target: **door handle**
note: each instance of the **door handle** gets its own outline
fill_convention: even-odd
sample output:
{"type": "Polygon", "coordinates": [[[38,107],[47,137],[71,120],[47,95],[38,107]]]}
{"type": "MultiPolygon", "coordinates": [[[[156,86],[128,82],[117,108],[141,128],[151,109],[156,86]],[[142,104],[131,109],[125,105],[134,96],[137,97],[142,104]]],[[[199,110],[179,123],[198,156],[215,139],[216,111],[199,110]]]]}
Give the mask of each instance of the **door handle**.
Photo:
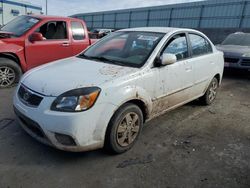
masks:
{"type": "Polygon", "coordinates": [[[187,71],[191,71],[192,69],[192,65],[188,64],[190,63],[186,61],[187,62],[184,62],[186,72],[187,71]]]}
{"type": "Polygon", "coordinates": [[[192,70],[192,66],[188,66],[184,69],[187,71],[191,71],[192,70]]]}
{"type": "Polygon", "coordinates": [[[66,42],[62,44],[62,46],[67,47],[70,45],[68,42],[66,42]]]}

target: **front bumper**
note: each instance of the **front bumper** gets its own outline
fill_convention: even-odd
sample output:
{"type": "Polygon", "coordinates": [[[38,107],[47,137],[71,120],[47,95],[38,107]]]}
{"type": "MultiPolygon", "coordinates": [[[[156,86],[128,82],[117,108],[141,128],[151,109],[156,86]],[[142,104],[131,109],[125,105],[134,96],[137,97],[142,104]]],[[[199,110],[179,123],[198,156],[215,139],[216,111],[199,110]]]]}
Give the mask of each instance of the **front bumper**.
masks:
{"type": "Polygon", "coordinates": [[[112,115],[113,110],[116,109],[116,106],[109,104],[100,104],[96,103],[92,108],[87,111],[83,112],[74,113],[70,113],[51,111],[50,107],[52,103],[55,99],[55,97],[44,97],[38,107],[29,106],[22,102],[19,97],[17,92],[13,100],[14,106],[14,110],[17,116],[18,121],[21,126],[27,133],[40,142],[44,144],[52,146],[58,149],[63,150],[75,152],[92,150],[102,148],[104,144],[105,134],[108,123],[112,115]],[[58,134],[59,136],[63,135],[68,137],[72,142],[72,144],[67,144],[63,143],[57,138],[58,134]]]}
{"type": "Polygon", "coordinates": [[[245,69],[248,69],[246,70],[250,69],[250,58],[245,57],[231,56],[225,56],[224,59],[225,62],[224,67],[227,68],[245,69]]]}

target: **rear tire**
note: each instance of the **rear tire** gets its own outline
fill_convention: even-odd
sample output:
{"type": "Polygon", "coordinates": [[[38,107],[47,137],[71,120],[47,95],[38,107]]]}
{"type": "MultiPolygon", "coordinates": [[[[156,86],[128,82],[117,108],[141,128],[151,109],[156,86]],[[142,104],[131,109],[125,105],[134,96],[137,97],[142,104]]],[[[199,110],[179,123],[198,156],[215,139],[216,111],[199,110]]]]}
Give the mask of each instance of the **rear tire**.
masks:
{"type": "Polygon", "coordinates": [[[208,86],[206,93],[200,98],[200,102],[201,100],[202,104],[207,105],[209,105],[213,103],[216,97],[217,94],[218,84],[219,86],[218,81],[216,77],[214,77],[209,85],[209,88],[208,86]]]}
{"type": "Polygon", "coordinates": [[[7,88],[12,87],[15,83],[19,82],[20,78],[22,74],[22,71],[19,65],[14,61],[10,59],[6,58],[0,58],[0,88],[7,88]]]}
{"type": "Polygon", "coordinates": [[[118,154],[123,153],[132,148],[139,136],[142,129],[143,123],[143,115],[141,109],[137,106],[131,103],[127,103],[118,109],[112,117],[107,129],[105,137],[105,142],[104,149],[110,153],[114,154],[118,154]]]}

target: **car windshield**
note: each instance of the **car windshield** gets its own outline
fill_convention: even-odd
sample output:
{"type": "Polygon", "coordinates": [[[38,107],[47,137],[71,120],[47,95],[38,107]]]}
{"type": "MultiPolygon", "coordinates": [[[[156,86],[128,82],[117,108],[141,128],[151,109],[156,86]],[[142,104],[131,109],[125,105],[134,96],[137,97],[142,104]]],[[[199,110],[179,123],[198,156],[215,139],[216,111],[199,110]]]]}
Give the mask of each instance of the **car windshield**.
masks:
{"type": "Polygon", "coordinates": [[[222,45],[235,45],[246,46],[250,46],[250,34],[246,33],[240,33],[236,34],[232,34],[227,37],[222,43],[222,45]]]}
{"type": "Polygon", "coordinates": [[[28,30],[32,27],[37,23],[39,22],[39,19],[29,16],[19,16],[8,23],[1,28],[0,31],[3,31],[13,33],[13,35],[18,37],[22,35],[28,30]]]}
{"type": "Polygon", "coordinates": [[[104,38],[92,46],[79,56],[81,58],[91,59],[113,64],[118,64],[124,66],[136,67],[140,67],[144,65],[146,61],[156,46],[165,34],[163,33],[148,32],[126,31],[119,31],[121,32],[116,32],[109,35],[104,38]]]}

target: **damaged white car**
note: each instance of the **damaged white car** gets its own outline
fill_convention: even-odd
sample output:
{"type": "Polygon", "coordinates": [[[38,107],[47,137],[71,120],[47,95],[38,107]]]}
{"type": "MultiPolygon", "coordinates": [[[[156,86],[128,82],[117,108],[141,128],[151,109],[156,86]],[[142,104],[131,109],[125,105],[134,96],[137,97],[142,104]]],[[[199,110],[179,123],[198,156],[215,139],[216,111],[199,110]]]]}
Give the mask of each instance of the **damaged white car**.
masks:
{"type": "Polygon", "coordinates": [[[141,132],[144,122],[149,120],[167,111],[199,98],[205,104],[211,104],[216,97],[217,89],[221,82],[224,64],[222,52],[217,51],[211,41],[203,33],[188,29],[147,27],[147,28],[124,29],[109,35],[90,47],[78,56],[54,62],[34,69],[26,73],[22,78],[14,97],[14,109],[20,123],[24,130],[39,141],[62,150],[73,151],[84,151],[105,148],[114,153],[122,153],[130,149],[135,143],[141,132]]]}

